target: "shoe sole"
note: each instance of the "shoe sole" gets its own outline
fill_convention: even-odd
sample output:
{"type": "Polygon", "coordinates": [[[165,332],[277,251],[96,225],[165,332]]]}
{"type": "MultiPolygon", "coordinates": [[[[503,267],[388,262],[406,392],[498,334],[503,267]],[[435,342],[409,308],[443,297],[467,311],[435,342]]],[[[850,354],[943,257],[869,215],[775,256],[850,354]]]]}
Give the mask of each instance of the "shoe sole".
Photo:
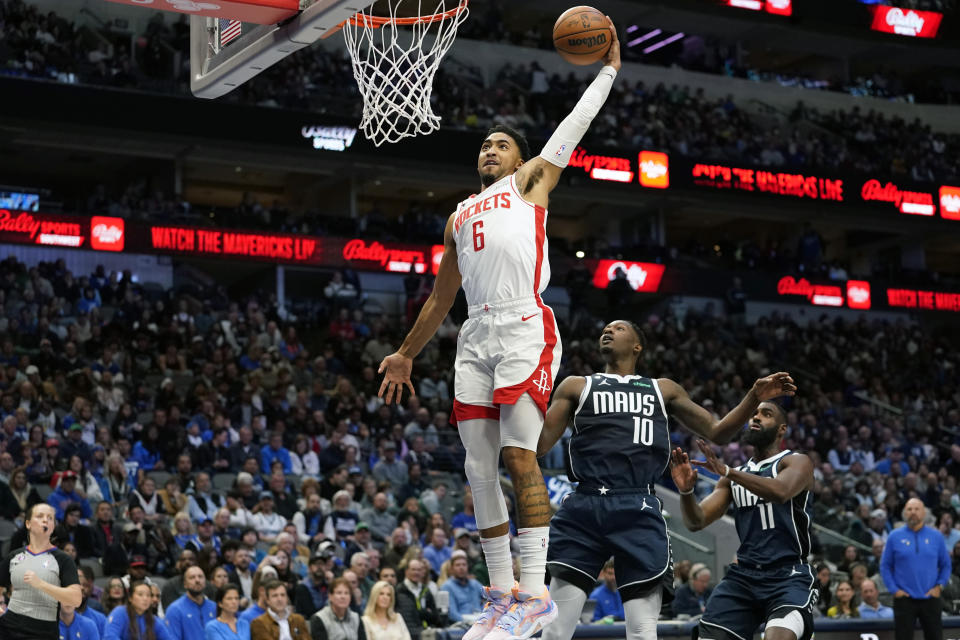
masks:
{"type": "Polygon", "coordinates": [[[554,603],[552,608],[544,614],[536,619],[531,629],[526,632],[522,635],[516,636],[512,636],[507,640],[526,640],[552,622],[558,617],[558,608],[554,603]]]}

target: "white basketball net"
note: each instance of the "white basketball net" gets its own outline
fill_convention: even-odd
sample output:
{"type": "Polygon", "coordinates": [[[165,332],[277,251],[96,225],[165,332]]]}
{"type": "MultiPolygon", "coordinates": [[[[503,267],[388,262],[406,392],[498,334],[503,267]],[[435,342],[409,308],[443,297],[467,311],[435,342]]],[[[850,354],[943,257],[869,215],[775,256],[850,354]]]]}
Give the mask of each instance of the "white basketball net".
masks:
{"type": "MultiPolygon", "coordinates": [[[[434,77],[441,61],[455,40],[458,28],[469,13],[466,0],[447,0],[448,7],[440,0],[433,15],[456,10],[453,14],[443,19],[432,19],[429,14],[412,25],[398,25],[396,11],[403,0],[388,0],[390,14],[385,25],[376,29],[369,7],[359,12],[355,20],[347,22],[343,28],[346,44],[351,55],[353,72],[363,99],[363,114],[360,128],[366,137],[378,147],[386,142],[395,143],[406,137],[430,134],[439,128],[441,118],[433,112],[430,102],[434,77]]],[[[419,8],[422,2],[418,1],[418,15],[425,16],[419,8]]]]}

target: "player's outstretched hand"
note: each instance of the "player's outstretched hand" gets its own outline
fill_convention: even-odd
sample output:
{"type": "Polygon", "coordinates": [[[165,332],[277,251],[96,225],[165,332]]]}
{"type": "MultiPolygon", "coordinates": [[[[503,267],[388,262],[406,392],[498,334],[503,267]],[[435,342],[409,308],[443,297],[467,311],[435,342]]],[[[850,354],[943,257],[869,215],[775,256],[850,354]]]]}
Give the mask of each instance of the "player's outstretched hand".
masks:
{"type": "Polygon", "coordinates": [[[378,372],[385,375],[377,396],[384,398],[387,405],[392,403],[400,404],[404,385],[408,388],[411,395],[416,395],[411,379],[412,367],[412,359],[399,353],[395,353],[384,358],[379,367],[378,372]]]}
{"type": "Polygon", "coordinates": [[[690,463],[713,473],[720,475],[725,475],[728,466],[716,456],[710,444],[701,438],[697,440],[698,447],[705,457],[705,461],[690,460],[690,463]]]}
{"type": "Polygon", "coordinates": [[[754,383],[753,389],[759,402],[771,400],[783,396],[795,396],[797,388],[793,379],[788,372],[778,372],[759,379],[754,383]]]}
{"type": "Polygon", "coordinates": [[[671,475],[673,480],[679,491],[686,493],[693,490],[696,485],[698,477],[697,472],[690,463],[688,454],[678,447],[671,452],[671,475]]]}
{"type": "Polygon", "coordinates": [[[613,66],[618,72],[621,68],[620,45],[616,27],[610,17],[606,15],[611,35],[611,45],[606,55],[602,60],[604,66],[613,66]]]}

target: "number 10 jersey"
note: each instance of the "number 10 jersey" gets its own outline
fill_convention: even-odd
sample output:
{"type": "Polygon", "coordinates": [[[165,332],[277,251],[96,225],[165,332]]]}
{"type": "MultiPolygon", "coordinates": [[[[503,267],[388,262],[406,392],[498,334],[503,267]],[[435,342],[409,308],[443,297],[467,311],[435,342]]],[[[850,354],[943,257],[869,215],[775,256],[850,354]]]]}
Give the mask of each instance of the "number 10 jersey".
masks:
{"type": "Polygon", "coordinates": [[[668,466],[671,447],[669,423],[661,392],[655,379],[634,375],[623,377],[613,374],[595,374],[588,377],[574,416],[573,435],[569,440],[566,459],[567,473],[571,480],[612,488],[649,488],[662,477],[668,466]]]}

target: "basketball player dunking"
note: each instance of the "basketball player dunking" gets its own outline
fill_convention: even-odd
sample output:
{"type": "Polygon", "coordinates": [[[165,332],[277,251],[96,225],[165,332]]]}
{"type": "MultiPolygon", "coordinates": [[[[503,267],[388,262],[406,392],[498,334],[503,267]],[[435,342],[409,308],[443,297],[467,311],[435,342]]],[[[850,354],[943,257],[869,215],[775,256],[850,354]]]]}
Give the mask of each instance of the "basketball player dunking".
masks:
{"type": "Polygon", "coordinates": [[[772,402],[763,402],[756,410],[742,441],[755,447],[755,455],[745,465],[732,469],[717,458],[704,441],[697,442],[707,461],[692,463],[722,476],[711,494],[699,503],[693,495],[697,474],[686,454],[678,448],[672,453],[672,476],[682,496],[682,511],[685,524],[691,530],[702,529],[725,514],[731,503],[735,505],[735,521],[740,543],[735,564],[729,566],[726,575],[712,593],[700,622],[698,635],[702,639],[733,640],[751,638],[762,623],[766,622],[765,640],[808,640],[813,634],[812,610],[816,603],[815,575],[806,560],[811,545],[813,464],[806,455],[781,449],[787,426],[783,408],[772,402]]]}
{"type": "Polygon", "coordinates": [[[584,605],[603,564],[613,555],[619,592],[624,605],[627,640],[655,640],[657,621],[665,594],[672,599],[672,561],[662,506],[652,487],[668,468],[671,447],[669,415],[696,433],[715,442],[729,442],[763,400],[796,392],[789,374],[781,372],[757,380],[739,405],[719,420],[691,400],[682,387],[668,379],[647,378],[638,373],[646,339],[642,330],[632,322],[620,320],[607,324],[599,338],[599,350],[606,363],[605,372],[586,377],[568,377],[558,386],[548,411],[537,454],[544,455],[555,444],[572,418],[574,433],[568,442],[567,471],[570,479],[579,483],[575,493],[566,498],[551,522],[551,542],[548,558],[551,576],[550,592],[559,610],[559,620],[543,632],[544,640],[570,640],[584,605]]]}
{"type": "Polygon", "coordinates": [[[448,220],[444,238],[445,248],[433,291],[398,352],[384,359],[379,370],[386,373],[379,394],[399,402],[404,385],[414,393],[410,380],[412,361],[435,332],[450,309],[461,284],[468,300],[469,317],[460,331],[455,368],[455,398],[453,416],[466,451],[465,472],[471,486],[482,545],[490,575],[487,602],[478,621],[463,635],[464,640],[528,638],[558,615],[544,584],[551,509],[535,452],[553,382],[559,366],[561,347],[553,311],[540,300],[550,278],[546,235],[547,201],[576,147],[607,98],[621,64],[616,31],[608,17],[612,43],[598,75],[568,117],[563,120],[538,157],[531,159],[525,137],[505,126],[493,127],[481,145],[478,163],[482,191],[462,202],[448,220]],[[516,493],[521,570],[519,585],[514,589],[506,506],[497,477],[501,451],[516,493]]]}

